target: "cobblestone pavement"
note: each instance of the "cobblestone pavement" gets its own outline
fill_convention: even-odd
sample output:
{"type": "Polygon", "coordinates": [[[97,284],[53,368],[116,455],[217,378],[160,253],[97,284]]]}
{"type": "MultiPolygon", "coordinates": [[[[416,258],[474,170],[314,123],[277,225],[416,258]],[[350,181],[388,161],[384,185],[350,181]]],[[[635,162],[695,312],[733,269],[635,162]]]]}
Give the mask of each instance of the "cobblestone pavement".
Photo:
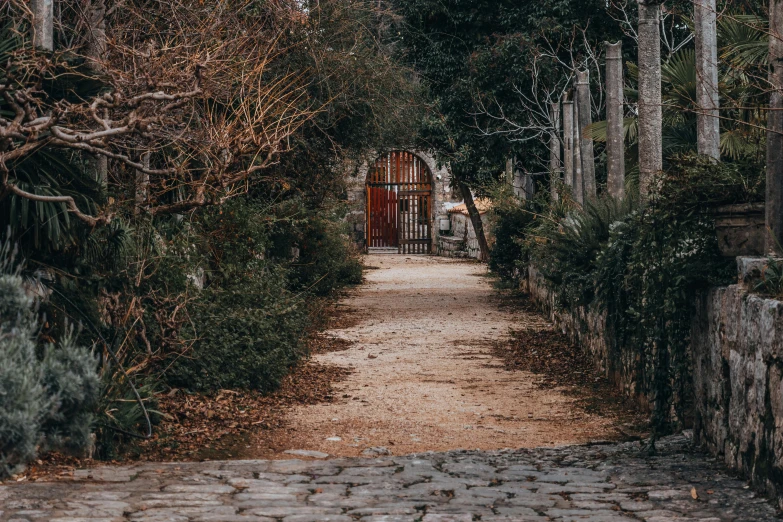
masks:
{"type": "Polygon", "coordinates": [[[685,436],[676,436],[659,443],[659,455],[650,459],[640,456],[637,443],[574,446],[551,449],[485,451],[457,451],[371,459],[351,458],[317,461],[225,461],[104,467],[77,471],[73,480],[47,483],[35,482],[0,486],[0,521],[38,520],[77,521],[119,520],[144,521],[266,521],[305,522],[312,521],[421,522],[504,521],[677,521],[763,521],[776,519],[773,505],[753,493],[742,481],[729,477],[719,464],[702,454],[690,452],[685,436]]]}

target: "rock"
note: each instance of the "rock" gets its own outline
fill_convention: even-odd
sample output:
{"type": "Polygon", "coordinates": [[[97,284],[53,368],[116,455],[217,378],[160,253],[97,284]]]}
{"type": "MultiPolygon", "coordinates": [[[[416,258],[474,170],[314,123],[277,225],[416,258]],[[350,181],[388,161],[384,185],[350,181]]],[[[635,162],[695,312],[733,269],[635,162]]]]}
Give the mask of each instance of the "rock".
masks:
{"type": "Polygon", "coordinates": [[[331,437],[329,437],[325,439],[325,440],[333,442],[338,442],[342,440],[341,437],[335,436],[331,437]]]}
{"type": "Polygon", "coordinates": [[[392,452],[387,448],[382,446],[380,447],[369,447],[362,451],[362,456],[369,456],[373,457],[378,456],[385,456],[392,455],[392,452]]]}
{"type": "Polygon", "coordinates": [[[308,457],[312,458],[321,459],[327,458],[330,454],[317,451],[307,450],[287,450],[283,453],[287,454],[299,456],[304,457],[308,457]]]}

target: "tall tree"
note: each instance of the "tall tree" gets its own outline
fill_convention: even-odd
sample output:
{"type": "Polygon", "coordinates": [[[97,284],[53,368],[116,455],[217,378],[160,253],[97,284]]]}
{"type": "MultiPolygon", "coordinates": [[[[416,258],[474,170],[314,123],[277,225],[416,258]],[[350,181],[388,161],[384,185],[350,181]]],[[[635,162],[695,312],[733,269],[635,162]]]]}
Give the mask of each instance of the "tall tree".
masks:
{"type": "Polygon", "coordinates": [[[649,194],[653,179],[663,168],[662,129],[661,52],[660,24],[661,8],[661,0],[639,0],[638,45],[638,84],[639,98],[638,102],[639,122],[639,185],[640,193],[643,199],[649,194]]]}
{"type": "Polygon", "coordinates": [[[769,55],[770,73],[769,78],[771,90],[768,118],[767,147],[766,204],[766,222],[767,232],[766,251],[779,255],[783,254],[783,0],[770,0],[769,7],[769,55]]]}
{"type": "Polygon", "coordinates": [[[716,0],[694,0],[694,35],[696,53],[697,85],[697,148],[699,153],[713,158],[717,160],[720,156],[720,134],[718,76],[718,46],[716,0]]]}

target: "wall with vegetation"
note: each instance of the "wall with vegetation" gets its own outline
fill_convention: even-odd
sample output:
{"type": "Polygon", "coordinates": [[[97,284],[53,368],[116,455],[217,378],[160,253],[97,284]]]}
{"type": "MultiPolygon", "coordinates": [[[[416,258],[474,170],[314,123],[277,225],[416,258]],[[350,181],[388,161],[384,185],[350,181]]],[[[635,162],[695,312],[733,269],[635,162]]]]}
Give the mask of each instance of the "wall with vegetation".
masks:
{"type": "Polygon", "coordinates": [[[783,505],[783,302],[750,294],[741,284],[713,289],[698,299],[692,325],[691,342],[695,407],[695,439],[713,454],[722,456],[727,466],[742,472],[757,487],[776,497],[783,505]]]}
{"type": "MultiPolygon", "coordinates": [[[[693,424],[695,442],[711,453],[724,459],[726,465],[748,477],[757,489],[762,489],[783,504],[783,302],[752,294],[744,285],[730,285],[713,288],[695,298],[692,313],[689,354],[692,364],[686,384],[692,418],[684,419],[687,425],[693,424]]],[[[644,391],[644,373],[630,349],[622,349],[606,320],[606,313],[595,306],[580,306],[567,310],[555,306],[555,296],[535,267],[531,266],[522,284],[532,300],[545,311],[560,330],[592,356],[597,369],[610,379],[642,408],[648,409],[650,404],[644,391]]]]}
{"type": "Polygon", "coordinates": [[[522,282],[522,287],[531,299],[572,342],[580,346],[591,355],[596,369],[619,388],[642,408],[649,409],[649,403],[641,385],[644,377],[638,362],[638,356],[628,350],[621,351],[616,338],[608,327],[606,311],[595,305],[578,306],[567,310],[556,306],[556,295],[548,286],[545,279],[534,266],[529,266],[526,278],[522,282]]]}

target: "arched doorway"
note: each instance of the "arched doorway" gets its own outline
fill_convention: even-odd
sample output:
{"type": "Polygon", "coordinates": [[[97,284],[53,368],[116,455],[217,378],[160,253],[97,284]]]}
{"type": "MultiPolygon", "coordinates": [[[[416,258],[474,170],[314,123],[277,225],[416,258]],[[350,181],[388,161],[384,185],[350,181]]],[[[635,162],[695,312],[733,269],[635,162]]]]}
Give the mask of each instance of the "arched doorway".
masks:
{"type": "Polygon", "coordinates": [[[432,250],[431,218],[432,208],[432,175],[426,163],[416,155],[406,151],[394,151],[379,158],[369,170],[366,182],[367,216],[367,248],[397,248],[399,253],[414,254],[429,254],[432,250]]]}

